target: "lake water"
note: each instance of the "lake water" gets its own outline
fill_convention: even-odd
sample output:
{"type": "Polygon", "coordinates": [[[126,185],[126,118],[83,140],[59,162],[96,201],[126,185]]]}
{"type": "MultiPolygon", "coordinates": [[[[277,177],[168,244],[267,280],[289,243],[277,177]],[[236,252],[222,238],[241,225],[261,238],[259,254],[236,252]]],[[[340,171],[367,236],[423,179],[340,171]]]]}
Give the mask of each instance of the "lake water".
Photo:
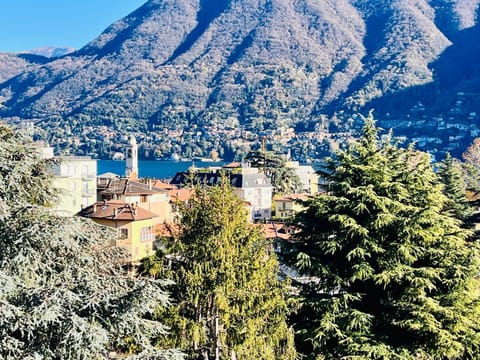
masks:
{"type": "MultiPolygon", "coordinates": [[[[193,165],[196,167],[204,167],[213,166],[220,167],[226,163],[224,162],[182,161],[166,161],[161,160],[157,161],[139,161],[138,165],[139,169],[139,178],[155,178],[159,179],[166,178],[172,178],[177,172],[186,171],[193,165]]],[[[125,161],[103,160],[97,160],[97,172],[99,175],[107,172],[111,172],[123,176],[125,175],[125,161]]]]}

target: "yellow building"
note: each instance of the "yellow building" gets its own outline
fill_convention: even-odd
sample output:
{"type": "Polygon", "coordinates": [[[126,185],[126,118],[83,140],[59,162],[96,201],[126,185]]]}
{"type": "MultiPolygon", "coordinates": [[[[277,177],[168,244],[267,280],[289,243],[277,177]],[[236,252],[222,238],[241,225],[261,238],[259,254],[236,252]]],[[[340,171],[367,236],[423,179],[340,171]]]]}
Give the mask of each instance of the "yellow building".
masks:
{"type": "Polygon", "coordinates": [[[164,189],[153,188],[151,180],[148,184],[126,178],[113,177],[107,174],[103,174],[98,176],[96,185],[98,201],[111,200],[118,200],[126,203],[133,204],[150,212],[156,214],[154,221],[155,225],[173,221],[172,216],[172,210],[170,202],[170,195],[168,191],[164,189]]]}
{"type": "Polygon", "coordinates": [[[94,204],[83,209],[78,215],[89,218],[98,223],[117,230],[117,239],[108,245],[122,247],[128,250],[129,254],[129,262],[136,265],[140,260],[153,254],[153,246],[155,238],[154,233],[154,224],[153,220],[157,215],[140,207],[120,201],[114,200],[109,201],[101,201],[94,204]]]}
{"type": "Polygon", "coordinates": [[[306,194],[292,194],[288,195],[279,196],[274,198],[275,218],[280,219],[288,219],[292,217],[297,213],[305,209],[305,206],[300,202],[305,201],[310,197],[306,194]]]}

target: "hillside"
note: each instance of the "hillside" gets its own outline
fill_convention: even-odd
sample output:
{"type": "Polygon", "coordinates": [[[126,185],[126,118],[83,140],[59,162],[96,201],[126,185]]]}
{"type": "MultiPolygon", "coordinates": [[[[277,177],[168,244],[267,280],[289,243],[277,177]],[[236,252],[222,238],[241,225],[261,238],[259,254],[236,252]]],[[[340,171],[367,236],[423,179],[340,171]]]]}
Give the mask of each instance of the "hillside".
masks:
{"type": "Polygon", "coordinates": [[[49,58],[56,58],[61,57],[67,54],[71,53],[75,51],[75,49],[70,47],[55,47],[49,46],[47,47],[43,47],[23,52],[26,54],[32,54],[41,56],[49,58]]]}
{"type": "Polygon", "coordinates": [[[40,66],[8,69],[0,68],[0,94],[0,116],[38,119],[51,122],[66,121],[73,126],[103,125],[134,129],[180,128],[193,125],[235,129],[240,125],[260,130],[317,120],[321,114],[362,111],[374,106],[382,113],[402,114],[419,101],[427,103],[430,114],[439,113],[464,88],[477,92],[479,72],[472,51],[479,53],[476,16],[479,0],[416,0],[361,1],[357,0],[296,1],[280,0],[150,0],[128,16],[116,22],[82,49],[40,66]]]}
{"type": "Polygon", "coordinates": [[[42,56],[25,54],[0,53],[0,83],[12,78],[24,72],[40,66],[40,65],[44,64],[49,60],[42,56]]]}

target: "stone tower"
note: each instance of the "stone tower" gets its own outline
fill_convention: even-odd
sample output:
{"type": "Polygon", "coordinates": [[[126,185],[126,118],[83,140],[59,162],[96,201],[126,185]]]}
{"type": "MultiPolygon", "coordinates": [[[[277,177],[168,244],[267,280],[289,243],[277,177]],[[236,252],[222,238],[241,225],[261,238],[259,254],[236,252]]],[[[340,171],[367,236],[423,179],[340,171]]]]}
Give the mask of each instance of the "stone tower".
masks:
{"type": "Polygon", "coordinates": [[[133,179],[138,179],[138,149],[135,137],[131,134],[128,138],[128,142],[125,148],[126,171],[125,172],[126,177],[133,179]]]}

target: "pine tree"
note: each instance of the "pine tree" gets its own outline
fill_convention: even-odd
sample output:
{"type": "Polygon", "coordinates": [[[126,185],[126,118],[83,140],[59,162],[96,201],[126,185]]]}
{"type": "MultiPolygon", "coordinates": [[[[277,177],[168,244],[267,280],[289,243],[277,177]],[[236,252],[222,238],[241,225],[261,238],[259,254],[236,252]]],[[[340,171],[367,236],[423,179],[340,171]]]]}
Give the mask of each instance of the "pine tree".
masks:
{"type": "Polygon", "coordinates": [[[192,359],[294,359],[293,333],[286,324],[287,308],[285,299],[286,285],[278,279],[278,262],[260,231],[249,223],[243,203],[225,181],[220,186],[197,188],[188,205],[181,210],[179,236],[176,240],[169,258],[174,258],[172,272],[175,284],[172,294],[177,305],[175,311],[160,312],[159,317],[169,317],[174,337],[161,339],[186,351],[192,359]]]}
{"type": "Polygon", "coordinates": [[[160,304],[167,304],[168,299],[164,289],[167,282],[153,279],[138,279],[127,275],[118,264],[125,256],[121,251],[104,247],[114,233],[85,220],[74,218],[59,218],[47,208],[56,199],[49,171],[49,161],[40,159],[37,149],[17,131],[0,123],[0,359],[101,359],[112,351],[133,357],[147,359],[181,359],[179,352],[167,349],[161,350],[152,346],[151,340],[166,332],[166,328],[160,323],[151,319],[154,308],[160,304]]]}
{"type": "Polygon", "coordinates": [[[445,210],[450,212],[453,216],[462,221],[466,227],[471,227],[470,220],[473,214],[473,210],[467,198],[466,182],[462,172],[461,164],[450,156],[448,153],[446,157],[439,165],[439,169],[438,173],[443,186],[443,191],[446,197],[444,208],[445,210]]]}
{"type": "Polygon", "coordinates": [[[479,251],[477,243],[467,242],[468,231],[460,229],[460,222],[443,211],[445,200],[428,156],[412,149],[400,149],[388,139],[381,143],[372,116],[366,118],[362,138],[329,163],[329,192],[318,196],[310,201],[308,209],[297,219],[302,231],[296,242],[287,249],[284,261],[298,272],[293,283],[298,289],[298,310],[293,319],[297,332],[298,350],[306,354],[309,359],[323,358],[328,359],[350,358],[373,359],[471,359],[480,357],[479,308],[479,251]]]}

